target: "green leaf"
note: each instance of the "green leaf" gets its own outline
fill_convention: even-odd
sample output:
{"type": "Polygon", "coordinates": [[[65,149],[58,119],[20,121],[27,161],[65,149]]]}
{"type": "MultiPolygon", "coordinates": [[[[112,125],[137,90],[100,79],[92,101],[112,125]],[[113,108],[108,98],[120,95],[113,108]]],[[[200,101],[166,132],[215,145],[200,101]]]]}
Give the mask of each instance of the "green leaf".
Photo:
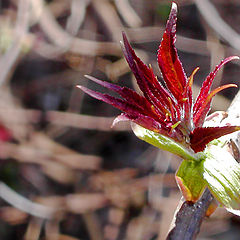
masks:
{"type": "Polygon", "coordinates": [[[176,174],[176,178],[179,188],[180,188],[185,199],[188,201],[196,202],[199,199],[203,192],[206,186],[206,183],[202,176],[202,166],[201,162],[197,161],[189,161],[183,160],[176,174]]]}
{"type": "Polygon", "coordinates": [[[189,161],[183,160],[180,166],[176,175],[176,179],[181,190],[186,200],[196,202],[201,195],[203,191],[206,186],[210,189],[211,192],[221,205],[231,212],[235,214],[240,216],[240,165],[227,150],[219,146],[215,145],[210,145],[206,151],[206,158],[200,161],[189,161]]]}
{"type": "Polygon", "coordinates": [[[184,146],[176,142],[170,138],[158,133],[152,131],[142,127],[136,124],[132,123],[132,129],[135,135],[142,140],[146,141],[147,142],[160,149],[168,151],[181,157],[186,160],[196,161],[200,161],[206,157],[204,153],[200,152],[198,153],[194,153],[191,149],[184,146]]]}
{"type": "Polygon", "coordinates": [[[211,145],[208,150],[207,157],[204,161],[201,162],[202,168],[202,175],[212,193],[219,202],[230,211],[234,213],[239,215],[238,210],[240,210],[240,165],[227,150],[218,146],[211,145]]]}

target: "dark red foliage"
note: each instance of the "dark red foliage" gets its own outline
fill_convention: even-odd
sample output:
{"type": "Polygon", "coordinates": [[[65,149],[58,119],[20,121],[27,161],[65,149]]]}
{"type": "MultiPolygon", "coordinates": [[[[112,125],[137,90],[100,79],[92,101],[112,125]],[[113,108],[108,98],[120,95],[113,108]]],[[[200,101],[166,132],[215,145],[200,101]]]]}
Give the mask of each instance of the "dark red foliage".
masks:
{"type": "Polygon", "coordinates": [[[199,128],[195,128],[191,134],[190,133],[191,148],[196,152],[203,151],[206,145],[206,142],[209,142],[222,136],[233,132],[236,131],[240,130],[240,127],[236,126],[226,126],[222,127],[213,127],[199,128]]]}
{"type": "Polygon", "coordinates": [[[128,88],[119,86],[108,82],[99,80],[93,77],[86,76],[91,80],[119,94],[123,99],[116,98],[109,95],[93,91],[82,86],[77,86],[86,93],[95,98],[110,104],[124,112],[113,123],[125,120],[130,120],[141,126],[169,137],[181,143],[187,144],[196,152],[203,151],[206,145],[214,139],[226,134],[239,130],[239,127],[233,126],[227,126],[212,128],[206,128],[202,127],[205,119],[210,109],[212,98],[220,91],[229,87],[236,87],[235,83],[222,86],[212,91],[210,91],[215,75],[224,64],[234,59],[240,59],[236,55],[225,59],[208,76],[203,84],[195,104],[193,104],[192,95],[192,87],[193,77],[198,68],[193,71],[192,75],[188,79],[187,77],[178,56],[176,46],[175,48],[176,35],[177,5],[173,2],[172,7],[158,52],[158,64],[162,74],[166,88],[159,82],[151,67],[144,64],[137,56],[128,41],[124,32],[123,35],[123,42],[121,42],[122,47],[125,58],[136,79],[138,86],[142,92],[143,96],[128,88]]]}

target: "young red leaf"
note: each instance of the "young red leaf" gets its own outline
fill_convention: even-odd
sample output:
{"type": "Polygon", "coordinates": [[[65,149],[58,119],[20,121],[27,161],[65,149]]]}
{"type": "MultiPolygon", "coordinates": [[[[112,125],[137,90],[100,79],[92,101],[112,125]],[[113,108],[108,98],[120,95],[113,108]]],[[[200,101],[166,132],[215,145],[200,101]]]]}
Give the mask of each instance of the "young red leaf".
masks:
{"type": "MultiPolygon", "coordinates": [[[[154,113],[146,115],[145,114],[144,110],[135,105],[132,104],[127,101],[113,97],[107,94],[103,94],[92,90],[82,86],[76,86],[79,88],[89,95],[97,99],[112,105],[113,106],[117,108],[126,113],[126,115],[129,119],[142,126],[153,131],[163,134],[168,135],[168,130],[164,121],[155,114],[154,116],[154,113]]],[[[175,134],[171,134],[172,137],[175,134]]],[[[147,110],[151,110],[151,107],[150,109],[147,110]]]]}
{"type": "Polygon", "coordinates": [[[97,99],[112,105],[117,108],[129,114],[133,114],[136,115],[142,113],[142,110],[136,106],[131,104],[128,102],[124,100],[113,97],[107,94],[103,94],[92,90],[82,86],[76,86],[89,95],[97,99]]]}
{"type": "Polygon", "coordinates": [[[169,90],[177,100],[177,101],[181,101],[183,97],[182,93],[184,92],[185,87],[187,83],[187,78],[181,63],[178,56],[177,51],[175,47],[176,35],[177,8],[176,2],[175,4],[173,1],[171,10],[164,34],[158,52],[158,63],[162,73],[165,82],[169,90]]]}
{"type": "Polygon", "coordinates": [[[152,68],[143,63],[131,46],[124,32],[123,35],[123,42],[121,43],[124,55],[137,81],[139,87],[143,94],[142,96],[127,87],[123,87],[91,77],[87,76],[90,80],[119,94],[123,99],[116,98],[106,94],[98,93],[84,87],[79,87],[84,91],[91,96],[112,105],[125,113],[119,116],[113,123],[125,120],[129,120],[142,126],[143,127],[172,138],[182,144],[187,148],[196,152],[203,151],[207,143],[220,136],[236,130],[234,128],[228,127],[220,129],[202,128],[205,118],[210,109],[211,101],[215,94],[228,87],[237,86],[232,84],[220,87],[210,92],[211,85],[216,74],[224,64],[234,59],[239,59],[235,56],[224,59],[205,80],[198,96],[196,103],[192,107],[192,91],[193,77],[199,68],[195,69],[187,80],[184,70],[178,56],[176,46],[175,48],[176,34],[177,6],[176,3],[172,3],[172,7],[163,37],[158,52],[158,62],[166,87],[163,86],[155,75],[152,68]]]}
{"type": "Polygon", "coordinates": [[[205,106],[206,108],[203,112],[203,108],[202,105],[205,100],[208,96],[209,95],[212,84],[213,81],[217,73],[223,66],[224,65],[230,61],[235,59],[239,59],[239,57],[237,56],[231,56],[221,61],[221,63],[215,67],[214,71],[209,74],[205,81],[204,81],[199,94],[197,98],[193,107],[193,120],[196,128],[197,127],[201,127],[208,112],[210,108],[210,104],[206,104],[205,106]]]}
{"type": "Polygon", "coordinates": [[[205,118],[208,113],[210,109],[212,98],[219,92],[227,88],[232,87],[237,87],[237,85],[235,84],[227,84],[222,86],[221,86],[215,89],[207,95],[206,96],[204,99],[202,99],[201,105],[196,112],[194,112],[193,122],[194,122],[195,127],[200,127],[203,125],[205,118]]]}
{"type": "MultiPolygon", "coordinates": [[[[134,74],[138,84],[146,99],[154,106],[156,111],[161,114],[161,113],[166,114],[170,108],[168,98],[172,98],[172,105],[174,105],[176,115],[179,117],[181,116],[178,105],[174,100],[169,92],[165,89],[163,87],[157,79],[153,72],[151,68],[145,65],[136,55],[134,51],[128,41],[126,37],[125,33],[123,33],[123,42],[122,46],[125,57],[131,69],[134,74]]],[[[174,115],[172,120],[176,120],[176,116],[174,115]]]]}
{"type": "Polygon", "coordinates": [[[190,135],[190,143],[191,147],[195,152],[199,152],[204,150],[207,144],[213,140],[230,133],[240,130],[240,127],[238,126],[224,126],[222,127],[215,127],[199,128],[195,128],[191,134],[190,135]]]}
{"type": "Polygon", "coordinates": [[[128,101],[128,103],[132,104],[138,107],[144,111],[147,111],[147,109],[151,108],[151,105],[145,98],[134,91],[133,90],[126,87],[122,87],[115,84],[110,83],[105,81],[102,81],[91,76],[86,75],[84,76],[102,86],[111,90],[117,93],[127,101],[128,101]]]}

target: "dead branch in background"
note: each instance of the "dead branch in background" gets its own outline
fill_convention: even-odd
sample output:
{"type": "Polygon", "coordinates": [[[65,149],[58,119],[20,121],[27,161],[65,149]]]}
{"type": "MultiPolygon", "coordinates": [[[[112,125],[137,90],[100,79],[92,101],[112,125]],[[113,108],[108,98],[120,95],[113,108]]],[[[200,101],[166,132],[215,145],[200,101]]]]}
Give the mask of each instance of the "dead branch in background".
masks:
{"type": "Polygon", "coordinates": [[[217,11],[213,4],[210,1],[206,0],[195,0],[196,5],[198,8],[200,12],[209,25],[226,41],[227,41],[229,45],[238,50],[240,50],[240,35],[224,21],[217,11]]]}
{"type": "Polygon", "coordinates": [[[63,53],[68,51],[84,55],[102,55],[106,54],[121,55],[121,50],[119,45],[111,42],[99,42],[77,38],[73,37],[60,26],[48,8],[44,5],[42,0],[32,0],[33,12],[39,11],[39,6],[41,10],[40,20],[39,18],[39,23],[42,29],[47,36],[58,48],[60,52],[58,53],[63,53]]]}
{"type": "Polygon", "coordinates": [[[18,9],[16,22],[15,27],[14,34],[11,45],[4,55],[0,57],[0,66],[1,70],[0,81],[0,85],[1,87],[4,83],[4,82],[8,80],[9,74],[13,72],[12,69],[20,54],[22,49],[22,45],[25,37],[26,37],[28,30],[29,22],[29,18],[30,0],[19,0],[18,5],[18,9]]]}

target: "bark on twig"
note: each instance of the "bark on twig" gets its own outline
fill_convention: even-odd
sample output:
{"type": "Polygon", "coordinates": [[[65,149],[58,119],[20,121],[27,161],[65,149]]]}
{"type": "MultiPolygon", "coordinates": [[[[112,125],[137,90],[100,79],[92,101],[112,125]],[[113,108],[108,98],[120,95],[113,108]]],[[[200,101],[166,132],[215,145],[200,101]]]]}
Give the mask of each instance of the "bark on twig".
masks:
{"type": "Polygon", "coordinates": [[[170,231],[167,237],[167,240],[190,240],[195,239],[200,230],[200,228],[202,221],[209,206],[213,199],[212,195],[208,189],[206,189],[201,198],[199,201],[193,204],[193,203],[185,201],[180,208],[176,216],[175,224],[174,228],[170,231]]]}
{"type": "MultiPolygon", "coordinates": [[[[208,189],[206,189],[202,196],[200,200],[194,204],[190,202],[185,201],[180,208],[176,210],[177,212],[175,215],[175,222],[173,227],[170,231],[166,239],[169,240],[191,240],[196,239],[196,237],[199,232],[201,224],[205,216],[205,214],[209,206],[213,199],[213,197],[208,189]]],[[[240,91],[239,91],[228,110],[228,114],[227,121],[231,122],[236,124],[236,120],[240,119],[240,110],[239,106],[240,100],[240,91]]],[[[237,138],[239,134],[230,134],[229,137],[229,141],[236,141],[232,138],[237,138]]]]}

